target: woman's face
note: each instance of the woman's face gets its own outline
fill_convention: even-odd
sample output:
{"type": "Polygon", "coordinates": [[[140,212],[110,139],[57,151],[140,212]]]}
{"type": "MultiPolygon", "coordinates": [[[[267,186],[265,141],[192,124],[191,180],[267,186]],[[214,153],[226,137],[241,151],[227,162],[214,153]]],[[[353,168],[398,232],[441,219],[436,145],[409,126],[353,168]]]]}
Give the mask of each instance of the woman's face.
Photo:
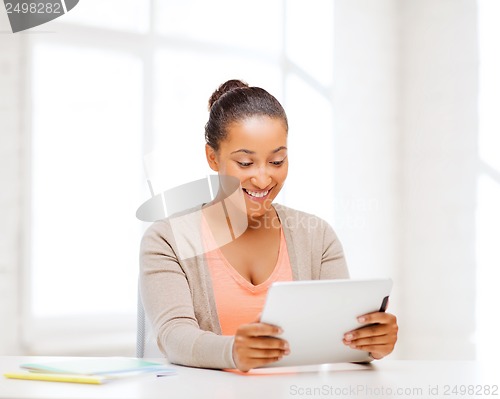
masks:
{"type": "Polygon", "coordinates": [[[238,178],[243,189],[248,217],[257,219],[272,210],[272,202],[283,186],[288,173],[287,144],[287,132],[284,124],[280,119],[263,116],[254,116],[239,122],[231,124],[228,129],[227,137],[220,143],[218,151],[214,151],[212,147],[206,144],[206,155],[211,169],[222,175],[228,175],[238,178]]]}

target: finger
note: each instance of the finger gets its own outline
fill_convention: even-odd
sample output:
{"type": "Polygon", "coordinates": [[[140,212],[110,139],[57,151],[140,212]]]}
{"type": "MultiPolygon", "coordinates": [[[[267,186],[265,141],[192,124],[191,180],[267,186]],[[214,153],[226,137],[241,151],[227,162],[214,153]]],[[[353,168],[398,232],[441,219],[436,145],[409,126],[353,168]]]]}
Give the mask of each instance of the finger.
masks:
{"type": "Polygon", "coordinates": [[[289,351],[275,350],[270,350],[256,349],[244,348],[246,349],[236,352],[240,352],[238,356],[237,355],[238,361],[236,362],[237,368],[243,371],[247,371],[252,368],[258,367],[268,363],[274,362],[279,360],[289,353],[289,351]]]}
{"type": "Polygon", "coordinates": [[[249,323],[251,324],[246,324],[239,327],[235,335],[243,335],[251,337],[268,336],[272,336],[279,335],[283,332],[281,328],[277,326],[272,325],[265,323],[249,323]]]}
{"type": "Polygon", "coordinates": [[[344,339],[347,341],[353,341],[357,340],[361,338],[379,336],[386,335],[390,333],[391,329],[388,325],[382,324],[373,324],[344,334],[344,339]]]}
{"type": "Polygon", "coordinates": [[[358,322],[365,324],[370,323],[374,323],[387,324],[396,323],[396,317],[392,314],[384,312],[372,312],[374,313],[370,313],[363,315],[362,315],[357,318],[358,322]]]}
{"type": "Polygon", "coordinates": [[[359,317],[358,321],[368,325],[352,331],[347,332],[344,336],[345,339],[352,339],[361,337],[365,336],[376,335],[380,335],[380,331],[384,333],[391,333],[397,334],[398,330],[397,320],[395,316],[391,314],[380,312],[374,312],[359,317]],[[379,330],[377,329],[386,328],[386,330],[379,330]]]}
{"type": "Polygon", "coordinates": [[[271,363],[275,362],[279,360],[281,360],[282,357],[277,357],[275,358],[259,359],[259,361],[255,367],[257,367],[262,366],[262,365],[271,363]]]}
{"type": "Polygon", "coordinates": [[[283,357],[277,357],[273,358],[269,358],[261,359],[263,358],[257,359],[248,359],[248,361],[238,369],[242,370],[240,371],[246,372],[250,370],[251,369],[263,366],[267,364],[273,363],[281,359],[283,357]]]}
{"type": "Polygon", "coordinates": [[[247,347],[251,348],[260,349],[279,349],[284,350],[289,349],[289,345],[287,341],[279,338],[267,337],[253,337],[251,338],[247,338],[245,343],[247,347]]]}
{"type": "Polygon", "coordinates": [[[381,345],[392,344],[395,342],[394,341],[390,336],[386,335],[381,335],[383,336],[373,336],[352,341],[348,341],[344,340],[344,344],[354,349],[365,346],[374,345],[381,345]]]}
{"type": "Polygon", "coordinates": [[[289,351],[285,351],[280,349],[259,349],[249,348],[246,352],[246,357],[250,359],[260,359],[277,358],[281,358],[289,353],[289,351]]]}
{"type": "Polygon", "coordinates": [[[359,350],[371,353],[374,358],[378,359],[383,357],[391,353],[393,349],[393,345],[364,345],[366,346],[361,346],[354,349],[359,350]]]}

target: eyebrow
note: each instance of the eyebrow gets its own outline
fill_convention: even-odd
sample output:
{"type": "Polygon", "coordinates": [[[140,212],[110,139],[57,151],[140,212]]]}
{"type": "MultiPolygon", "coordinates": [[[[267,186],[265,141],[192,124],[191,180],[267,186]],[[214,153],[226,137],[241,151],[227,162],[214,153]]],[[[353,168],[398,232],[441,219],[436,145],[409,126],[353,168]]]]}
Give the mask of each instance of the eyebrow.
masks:
{"type": "MultiPolygon", "coordinates": [[[[234,151],[230,154],[239,153],[237,152],[242,152],[248,154],[255,154],[255,152],[247,149],[241,149],[234,151]]],[[[281,146],[270,152],[272,153],[276,153],[284,149],[287,150],[287,147],[285,146],[281,146]]]]}

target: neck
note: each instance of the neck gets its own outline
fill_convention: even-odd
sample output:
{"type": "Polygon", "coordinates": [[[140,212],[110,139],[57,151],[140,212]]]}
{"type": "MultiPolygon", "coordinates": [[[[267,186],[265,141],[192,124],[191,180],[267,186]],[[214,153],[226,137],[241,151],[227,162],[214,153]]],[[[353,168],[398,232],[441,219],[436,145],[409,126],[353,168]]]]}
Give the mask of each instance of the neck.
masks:
{"type": "Polygon", "coordinates": [[[262,215],[256,216],[248,216],[248,228],[253,230],[262,229],[267,229],[280,228],[280,222],[274,207],[272,207],[262,215]]]}

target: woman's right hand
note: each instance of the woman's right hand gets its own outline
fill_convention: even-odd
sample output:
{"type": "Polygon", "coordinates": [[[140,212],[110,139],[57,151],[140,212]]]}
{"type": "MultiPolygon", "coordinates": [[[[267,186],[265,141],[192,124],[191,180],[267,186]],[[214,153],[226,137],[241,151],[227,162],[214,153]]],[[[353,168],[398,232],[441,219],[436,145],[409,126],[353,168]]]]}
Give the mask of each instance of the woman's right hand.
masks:
{"type": "Polygon", "coordinates": [[[280,360],[284,356],[290,353],[288,342],[275,336],[281,334],[282,330],[279,327],[264,323],[256,322],[242,325],[236,330],[232,354],[237,368],[241,371],[245,372],[257,367],[280,360]]]}

